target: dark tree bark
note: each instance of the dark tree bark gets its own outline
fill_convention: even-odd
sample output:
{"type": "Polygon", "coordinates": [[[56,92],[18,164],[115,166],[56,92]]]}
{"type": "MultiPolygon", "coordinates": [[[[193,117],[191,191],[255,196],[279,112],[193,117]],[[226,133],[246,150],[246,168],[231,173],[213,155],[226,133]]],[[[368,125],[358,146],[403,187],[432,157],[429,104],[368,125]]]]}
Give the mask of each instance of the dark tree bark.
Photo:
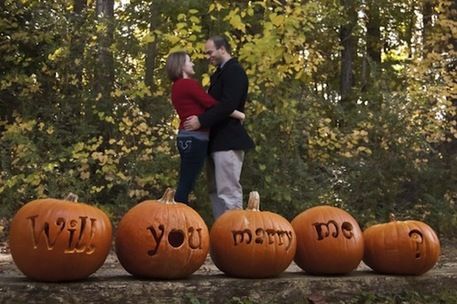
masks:
{"type": "Polygon", "coordinates": [[[377,0],[368,0],[368,9],[367,14],[368,12],[367,35],[367,54],[370,60],[376,64],[381,64],[381,53],[382,47],[380,25],[380,13],[379,4],[377,0]]]}
{"type": "Polygon", "coordinates": [[[422,18],[423,26],[422,30],[423,44],[425,48],[427,44],[428,44],[432,29],[432,18],[433,14],[434,0],[425,0],[423,1],[422,12],[422,18]]]}
{"type": "MultiPolygon", "coordinates": [[[[154,91],[154,71],[156,66],[157,48],[157,41],[154,41],[147,44],[145,64],[145,70],[144,81],[145,83],[151,91],[154,91]]],[[[157,1],[150,0],[150,24],[149,29],[151,33],[156,30],[160,22],[160,16],[157,1]]]]}
{"type": "Polygon", "coordinates": [[[113,43],[114,35],[114,0],[96,0],[96,11],[98,22],[106,26],[106,31],[99,33],[98,48],[98,54],[97,63],[95,67],[95,87],[97,95],[101,94],[102,110],[109,110],[111,107],[111,99],[110,94],[114,86],[114,60],[112,52],[110,48],[113,43]]]}
{"type": "MultiPolygon", "coordinates": [[[[444,156],[450,160],[457,155],[457,141],[456,137],[452,134],[448,134],[448,136],[451,140],[447,142],[443,143],[442,149],[444,156]]],[[[448,37],[447,41],[442,44],[441,48],[441,52],[445,53],[444,52],[452,54],[452,52],[456,53],[457,47],[457,37],[450,32],[451,30],[450,26],[447,30],[446,37],[448,37]],[[449,52],[449,48],[453,48],[451,52],[449,52]]],[[[449,85],[455,85],[457,77],[457,59],[455,56],[451,56],[447,62],[446,67],[447,74],[450,75],[449,79],[453,79],[454,83],[449,85]]],[[[446,2],[447,6],[444,12],[446,20],[457,20],[457,0],[451,0],[446,2]]],[[[457,110],[457,98],[453,95],[447,96],[447,99],[452,102],[453,107],[457,110]]],[[[453,122],[457,121],[457,114],[449,114],[446,118],[449,122],[453,122]]],[[[451,161],[448,162],[450,165],[451,161]]]]}
{"type": "Polygon", "coordinates": [[[83,26],[85,22],[85,13],[87,6],[87,0],[73,0],[73,14],[71,19],[73,26],[73,30],[70,43],[70,69],[69,73],[74,75],[76,81],[67,84],[69,89],[73,92],[82,88],[82,82],[83,68],[82,61],[78,64],[77,62],[82,60],[83,58],[85,41],[86,41],[85,37],[83,33],[83,26]]]}
{"type": "Polygon", "coordinates": [[[345,10],[348,22],[340,27],[340,39],[342,47],[341,56],[340,85],[340,89],[341,97],[343,102],[351,100],[351,91],[354,84],[354,73],[353,68],[356,51],[356,40],[353,34],[353,31],[357,23],[357,14],[354,0],[341,0],[345,10]]]}
{"type": "Polygon", "coordinates": [[[367,0],[367,9],[366,13],[367,17],[366,30],[366,52],[364,59],[362,70],[362,90],[367,91],[371,88],[376,77],[375,75],[379,70],[381,62],[382,43],[380,27],[381,23],[379,3],[375,0],[367,0]]]}

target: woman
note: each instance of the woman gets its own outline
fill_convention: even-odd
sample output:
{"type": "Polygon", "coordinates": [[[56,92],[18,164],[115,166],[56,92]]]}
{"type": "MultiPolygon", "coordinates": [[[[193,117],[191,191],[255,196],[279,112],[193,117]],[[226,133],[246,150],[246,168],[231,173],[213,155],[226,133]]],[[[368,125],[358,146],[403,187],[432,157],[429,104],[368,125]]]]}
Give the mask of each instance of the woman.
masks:
{"type": "MultiPolygon", "coordinates": [[[[199,83],[191,77],[195,74],[193,68],[193,64],[188,54],[184,52],[174,52],[169,55],[166,65],[166,70],[169,77],[173,82],[171,93],[172,104],[177,112],[180,120],[180,124],[177,139],[177,147],[179,151],[181,162],[180,167],[179,180],[174,200],[188,204],[188,197],[193,188],[207,156],[207,150],[209,138],[209,129],[201,129],[193,131],[188,131],[184,130],[183,124],[187,117],[201,114],[207,109],[215,105],[217,101],[207,94],[199,83]]],[[[245,117],[244,113],[235,110],[230,116],[243,121],[245,117]]]]}

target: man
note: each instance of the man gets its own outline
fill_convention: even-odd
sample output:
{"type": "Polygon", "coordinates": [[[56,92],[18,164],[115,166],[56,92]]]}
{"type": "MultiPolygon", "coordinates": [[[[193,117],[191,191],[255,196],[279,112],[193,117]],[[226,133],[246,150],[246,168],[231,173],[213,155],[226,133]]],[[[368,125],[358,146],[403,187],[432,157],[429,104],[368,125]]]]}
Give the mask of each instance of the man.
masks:
{"type": "Polygon", "coordinates": [[[228,116],[235,110],[244,112],[248,89],[248,80],[244,70],[235,58],[231,57],[231,48],[226,38],[219,36],[213,36],[206,41],[204,49],[211,64],[217,66],[217,70],[211,77],[208,93],[220,103],[199,116],[190,116],[183,125],[186,130],[195,130],[201,127],[210,129],[208,172],[210,197],[213,207],[213,215],[215,219],[228,209],[242,208],[242,202],[243,198],[240,178],[245,151],[253,148],[254,144],[239,120],[228,116]]]}

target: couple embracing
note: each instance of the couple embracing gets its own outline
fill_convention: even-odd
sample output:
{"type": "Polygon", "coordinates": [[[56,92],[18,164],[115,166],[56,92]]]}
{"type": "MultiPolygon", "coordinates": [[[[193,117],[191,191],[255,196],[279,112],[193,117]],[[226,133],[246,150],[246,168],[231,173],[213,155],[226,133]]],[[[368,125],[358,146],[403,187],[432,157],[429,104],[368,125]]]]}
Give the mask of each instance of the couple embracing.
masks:
{"type": "Polygon", "coordinates": [[[192,60],[186,52],[176,52],[169,55],[166,68],[169,77],[173,82],[171,94],[172,103],[178,114],[180,121],[177,144],[181,160],[178,185],[174,199],[179,202],[188,203],[188,198],[203,167],[206,159],[208,159],[208,188],[213,210],[213,215],[215,219],[228,210],[242,208],[242,187],[240,183],[240,178],[245,151],[253,148],[254,144],[244,128],[242,123],[245,117],[244,110],[248,89],[248,79],[244,70],[238,62],[231,54],[231,48],[226,38],[222,36],[213,36],[207,40],[204,47],[205,53],[211,64],[215,65],[217,69],[211,77],[208,92],[205,92],[201,85],[193,78],[194,73],[192,60]]]}

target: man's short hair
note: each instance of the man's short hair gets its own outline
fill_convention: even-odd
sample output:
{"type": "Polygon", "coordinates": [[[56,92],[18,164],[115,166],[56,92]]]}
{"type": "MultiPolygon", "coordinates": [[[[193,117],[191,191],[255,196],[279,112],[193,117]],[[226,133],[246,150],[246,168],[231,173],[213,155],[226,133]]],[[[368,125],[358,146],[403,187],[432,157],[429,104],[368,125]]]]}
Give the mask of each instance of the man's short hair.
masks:
{"type": "Polygon", "coordinates": [[[218,48],[224,47],[228,54],[231,54],[231,47],[226,37],[221,35],[217,35],[210,37],[208,40],[214,41],[213,42],[217,50],[218,48]]]}

